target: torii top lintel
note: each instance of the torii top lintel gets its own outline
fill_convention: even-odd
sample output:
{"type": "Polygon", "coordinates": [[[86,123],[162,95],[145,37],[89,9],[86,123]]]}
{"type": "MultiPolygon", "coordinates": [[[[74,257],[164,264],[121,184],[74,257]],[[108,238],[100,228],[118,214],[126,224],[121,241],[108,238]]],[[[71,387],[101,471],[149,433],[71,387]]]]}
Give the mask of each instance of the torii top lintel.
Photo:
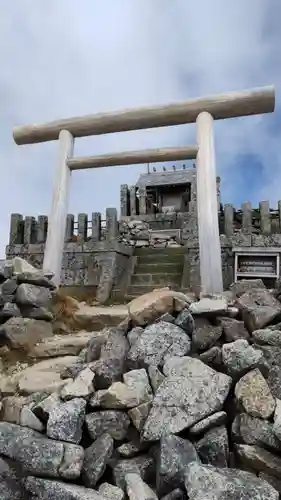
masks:
{"type": "Polygon", "coordinates": [[[167,105],[131,109],[115,112],[95,114],[59,120],[43,124],[23,126],[14,128],[13,135],[15,142],[19,145],[50,141],[58,139],[61,130],[68,130],[75,137],[80,137],[134,130],[192,123],[196,121],[198,114],[204,111],[209,112],[215,120],[273,112],[275,105],[275,90],[274,85],[242,91],[231,92],[214,96],[193,99],[167,105]]]}

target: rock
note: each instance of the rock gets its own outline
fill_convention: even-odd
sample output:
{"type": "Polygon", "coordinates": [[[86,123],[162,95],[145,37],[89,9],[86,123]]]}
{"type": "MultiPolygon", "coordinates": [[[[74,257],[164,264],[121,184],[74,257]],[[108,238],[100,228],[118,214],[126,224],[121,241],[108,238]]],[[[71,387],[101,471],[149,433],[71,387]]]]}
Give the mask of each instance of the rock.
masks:
{"type": "Polygon", "coordinates": [[[129,418],[124,411],[115,411],[109,410],[107,411],[99,411],[86,415],[85,420],[86,425],[88,432],[90,436],[93,440],[97,439],[101,434],[106,433],[110,434],[112,438],[119,441],[125,438],[130,422],[129,418]]]}
{"type": "Polygon", "coordinates": [[[243,317],[245,325],[250,332],[264,327],[274,320],[277,320],[281,315],[281,304],[267,289],[252,289],[240,296],[237,300],[237,305],[243,317]]]}
{"type": "Polygon", "coordinates": [[[107,392],[106,388],[105,390],[100,390],[95,392],[90,398],[88,402],[90,408],[95,409],[100,409],[101,407],[101,402],[102,396],[107,392]]]}
{"type": "MultiPolygon", "coordinates": [[[[165,313],[157,320],[156,321],[160,320],[161,321],[165,321],[171,323],[175,323],[175,317],[170,313],[165,313]]],[[[180,326],[179,324],[178,326],[180,326]]]]}
{"type": "Polygon", "coordinates": [[[20,419],[22,408],[30,402],[26,397],[14,396],[9,396],[4,398],[3,398],[2,402],[1,419],[2,420],[7,422],[16,424],[20,424],[20,419]]]}
{"type": "Polygon", "coordinates": [[[78,332],[80,333],[60,336],[58,335],[53,336],[52,338],[44,339],[39,343],[33,346],[29,354],[31,357],[38,358],[46,358],[62,356],[69,355],[78,355],[82,349],[86,346],[90,336],[90,332],[78,332]]]}
{"type": "Polygon", "coordinates": [[[214,427],[224,424],[227,418],[227,413],[224,411],[219,411],[200,421],[190,428],[189,431],[190,436],[194,437],[206,432],[214,427]]]}
{"type": "Polygon", "coordinates": [[[265,481],[271,485],[278,493],[279,491],[279,495],[281,495],[281,481],[275,478],[263,473],[259,473],[259,478],[265,481]]]}
{"type": "Polygon", "coordinates": [[[281,470],[281,458],[260,447],[243,444],[237,444],[235,448],[236,453],[242,464],[248,467],[257,472],[264,472],[279,479],[281,470]]]}
{"type": "Polygon", "coordinates": [[[150,383],[153,390],[154,395],[161,384],[165,378],[165,377],[156,366],[150,365],[148,368],[148,372],[150,380],[150,383]]]}
{"type": "Polygon", "coordinates": [[[101,397],[101,404],[102,408],[113,409],[118,409],[133,408],[141,404],[142,400],[138,392],[134,388],[130,387],[123,383],[119,382],[116,382],[107,389],[101,397]]]}
{"type": "Polygon", "coordinates": [[[140,404],[152,400],[153,398],[152,390],[150,386],[149,379],[147,373],[145,369],[140,369],[138,370],[132,370],[124,374],[123,377],[124,383],[131,388],[135,390],[138,395],[139,400],[140,404]]]}
{"type": "Polygon", "coordinates": [[[113,383],[121,380],[125,367],[125,358],[116,358],[102,358],[92,363],[92,369],[95,374],[95,387],[98,389],[106,389],[110,387],[113,383]]]}
{"type": "Polygon", "coordinates": [[[53,412],[56,407],[61,405],[62,401],[57,393],[52,393],[52,394],[44,398],[43,399],[32,406],[32,411],[42,422],[46,423],[49,418],[50,413],[53,412]]]}
{"type": "Polygon", "coordinates": [[[38,273],[38,269],[37,269],[25,260],[19,257],[16,257],[12,259],[11,260],[8,264],[12,266],[13,274],[15,275],[19,275],[23,273],[27,273],[36,274],[38,273]]]}
{"type": "Polygon", "coordinates": [[[280,399],[281,399],[281,367],[279,366],[272,366],[269,371],[267,382],[273,397],[280,399]]]}
{"type": "Polygon", "coordinates": [[[195,461],[201,462],[192,443],[177,436],[172,435],[168,435],[160,439],[160,448],[158,453],[156,471],[156,484],[157,492],[160,497],[172,491],[177,487],[184,487],[184,481],[185,471],[188,465],[189,464],[195,461]]]}
{"type": "Polygon", "coordinates": [[[174,322],[174,323],[185,331],[187,335],[192,336],[195,326],[193,318],[189,310],[190,309],[183,309],[179,314],[174,322]]]}
{"type": "Polygon", "coordinates": [[[55,290],[56,288],[54,284],[40,271],[36,270],[33,272],[28,271],[20,273],[17,275],[17,279],[18,283],[25,283],[35,285],[39,287],[45,287],[50,289],[51,290],[55,290]]]}
{"type": "Polygon", "coordinates": [[[102,483],[99,487],[99,492],[105,500],[124,500],[125,495],[122,489],[108,483],[102,483]]]}
{"type": "Polygon", "coordinates": [[[125,477],[125,481],[127,493],[129,500],[158,500],[157,495],[153,491],[141,478],[139,474],[133,473],[128,473],[125,477]]]}
{"type": "Polygon", "coordinates": [[[140,452],[145,450],[146,448],[145,444],[142,444],[139,442],[130,441],[130,442],[123,443],[122,445],[118,446],[117,451],[120,456],[124,458],[130,458],[134,457],[140,453],[140,452]]]}
{"type": "Polygon", "coordinates": [[[41,434],[30,429],[17,426],[17,425],[4,422],[0,422],[0,453],[16,461],[24,468],[25,472],[48,477],[61,477],[74,479],[79,477],[82,466],[84,452],[83,448],[73,445],[65,445],[64,443],[44,438],[41,434]],[[77,452],[80,456],[80,464],[76,460],[76,469],[69,470],[69,467],[65,467],[65,463],[67,459],[67,455],[66,451],[67,446],[69,454],[73,450],[77,457],[77,452]]]}
{"type": "Polygon", "coordinates": [[[267,482],[263,481],[252,474],[248,472],[238,470],[223,468],[217,468],[206,465],[201,465],[197,463],[193,463],[188,468],[186,475],[186,489],[190,499],[195,500],[211,499],[214,500],[230,500],[234,499],[253,500],[278,500],[278,494],[267,482]]]}
{"type": "Polygon", "coordinates": [[[62,399],[67,400],[74,398],[88,398],[94,391],[93,381],[94,377],[94,372],[89,368],[87,367],[81,371],[74,380],[69,381],[61,390],[61,395],[62,399]]]}
{"type": "Polygon", "coordinates": [[[191,301],[190,297],[182,293],[167,289],[158,289],[136,298],[128,304],[129,316],[136,325],[143,326],[161,317],[165,313],[171,313],[175,310],[179,312],[190,305],[191,301]]]}
{"type": "Polygon", "coordinates": [[[44,428],[44,426],[31,410],[31,409],[26,406],[24,406],[21,411],[20,418],[20,425],[23,427],[27,427],[34,430],[39,432],[43,432],[44,428]]]}
{"type": "Polygon", "coordinates": [[[177,488],[163,497],[162,498],[161,500],[185,500],[186,496],[182,489],[177,488]]]}
{"type": "Polygon", "coordinates": [[[86,362],[90,362],[98,360],[100,356],[102,347],[106,342],[108,335],[108,329],[95,333],[91,332],[90,333],[91,336],[88,342],[87,349],[86,362]]]}
{"type": "Polygon", "coordinates": [[[87,366],[84,361],[79,355],[77,360],[72,364],[64,369],[60,374],[60,377],[62,380],[67,379],[75,379],[80,373],[83,369],[87,368],[87,366]]]}
{"type": "Polygon", "coordinates": [[[165,322],[160,322],[160,321],[145,328],[144,332],[131,348],[128,354],[128,363],[130,367],[135,368],[145,367],[151,365],[158,366],[163,364],[165,360],[173,356],[183,356],[189,353],[191,348],[191,341],[185,332],[178,326],[165,322]]]}
{"type": "Polygon", "coordinates": [[[17,304],[10,302],[6,302],[3,306],[2,311],[1,309],[0,316],[4,319],[8,319],[12,317],[21,317],[22,315],[20,310],[17,304]]]}
{"type": "Polygon", "coordinates": [[[92,489],[89,489],[84,487],[60,482],[51,480],[28,476],[24,482],[25,487],[28,492],[35,498],[42,500],[50,500],[48,499],[57,500],[103,500],[103,497],[99,493],[92,489]]]}
{"type": "Polygon", "coordinates": [[[237,340],[242,339],[249,341],[250,337],[250,336],[247,330],[244,325],[244,322],[242,321],[237,320],[233,318],[221,318],[221,319],[220,323],[223,329],[223,331],[224,337],[226,342],[233,342],[237,340]]]}
{"type": "Polygon", "coordinates": [[[79,444],[82,438],[82,427],[84,422],[86,407],[86,401],[81,398],[75,398],[70,401],[62,403],[56,404],[50,412],[47,424],[47,436],[56,440],[79,444]]]}
{"type": "Polygon", "coordinates": [[[117,327],[109,329],[107,338],[106,343],[102,345],[101,350],[101,358],[117,358],[125,360],[127,354],[129,349],[129,343],[122,330],[117,327]]]}
{"type": "Polygon", "coordinates": [[[235,395],[245,412],[254,417],[258,417],[266,419],[271,417],[275,409],[275,401],[271,393],[266,381],[259,370],[255,369],[243,376],[238,382],[235,387],[235,395]]]}
{"type": "Polygon", "coordinates": [[[26,318],[18,317],[12,317],[0,328],[0,335],[5,335],[8,344],[11,348],[16,349],[22,349],[26,351],[30,350],[32,346],[41,340],[48,337],[52,337],[53,333],[51,324],[49,322],[26,318]]]}
{"type": "Polygon", "coordinates": [[[136,407],[135,407],[128,411],[128,414],[133,423],[135,427],[138,431],[141,431],[151,409],[152,403],[150,402],[145,402],[136,407]]]}
{"type": "Polygon", "coordinates": [[[135,344],[138,339],[143,332],[144,330],[142,327],[138,326],[136,327],[135,327],[128,333],[127,338],[129,342],[130,346],[131,347],[135,344]]]}
{"type": "Polygon", "coordinates": [[[107,463],[113,452],[114,447],[114,443],[112,437],[108,434],[102,434],[90,447],[85,450],[84,455],[84,459],[82,471],[82,479],[85,486],[93,488],[104,473],[107,463]]]}
{"type": "Polygon", "coordinates": [[[213,346],[213,347],[199,355],[199,359],[204,363],[208,365],[209,365],[215,369],[223,367],[222,366],[222,350],[221,348],[217,346],[213,346]]]}
{"type": "Polygon", "coordinates": [[[217,427],[206,432],[206,433],[196,444],[196,449],[203,463],[208,465],[212,465],[218,467],[227,467],[229,458],[229,451],[228,436],[226,428],[223,426],[217,427]]]}
{"type": "Polygon", "coordinates": [[[251,369],[258,368],[263,371],[268,372],[269,367],[264,358],[263,352],[255,349],[244,339],[239,339],[234,342],[222,345],[222,360],[228,374],[233,377],[240,377],[251,369]]]}
{"type": "Polygon", "coordinates": [[[265,358],[270,367],[277,365],[281,367],[281,347],[264,345],[257,344],[253,344],[253,347],[263,352],[265,358]]]}
{"type": "Polygon", "coordinates": [[[84,449],[80,446],[68,443],[64,443],[64,454],[63,461],[60,467],[59,472],[61,477],[67,480],[74,480],[80,477],[82,467],[84,458],[84,449]]]}
{"type": "Polygon", "coordinates": [[[252,290],[257,289],[266,289],[265,285],[262,279],[243,279],[238,281],[231,284],[229,288],[232,293],[233,297],[239,297],[245,293],[252,290]]]}
{"type": "Polygon", "coordinates": [[[225,313],[227,310],[228,305],[227,303],[227,299],[221,295],[222,296],[205,297],[201,298],[198,302],[194,302],[190,305],[189,310],[192,315],[219,315],[225,313]]]}
{"type": "Polygon", "coordinates": [[[129,459],[119,460],[113,469],[113,475],[116,486],[125,489],[126,485],[125,478],[127,474],[132,473],[138,474],[143,480],[149,483],[153,476],[154,471],[155,472],[153,460],[150,456],[146,455],[141,455],[134,458],[129,459]]]}
{"type": "Polygon", "coordinates": [[[24,317],[31,318],[39,320],[52,321],[53,319],[53,315],[47,308],[43,307],[23,306],[21,306],[21,315],[24,317]]]}
{"type": "Polygon", "coordinates": [[[256,445],[270,450],[281,451],[281,444],[275,435],[273,429],[273,425],[272,423],[262,419],[256,418],[246,414],[240,414],[235,417],[232,426],[232,438],[235,442],[248,444],[251,445],[256,445]]]}
{"type": "Polygon", "coordinates": [[[147,420],[143,429],[143,438],[149,441],[158,439],[162,436],[172,433],[177,433],[184,429],[188,428],[204,418],[221,409],[229,391],[232,382],[231,378],[226,375],[217,372],[205,365],[199,360],[187,357],[182,358],[172,358],[164,367],[164,373],[167,373],[167,377],[157,391],[147,420]]]}
{"type": "Polygon", "coordinates": [[[276,401],[276,405],[275,409],[274,418],[273,431],[275,435],[279,440],[280,441],[280,445],[279,449],[281,449],[281,400],[277,399],[276,401]]]}
{"type": "Polygon", "coordinates": [[[195,348],[199,350],[205,350],[212,347],[215,343],[222,335],[222,327],[220,326],[205,325],[205,326],[196,329],[194,333],[192,338],[192,342],[195,348]]]}
{"type": "Polygon", "coordinates": [[[9,278],[11,279],[7,279],[0,287],[1,291],[1,295],[3,303],[8,302],[13,302],[15,301],[15,297],[16,291],[18,286],[17,281],[15,278],[9,278]]]}
{"type": "Polygon", "coordinates": [[[252,336],[253,340],[256,344],[265,344],[274,346],[281,347],[281,331],[279,330],[274,330],[268,329],[264,329],[256,330],[252,332],[252,336]]]}
{"type": "Polygon", "coordinates": [[[19,375],[18,381],[19,391],[22,393],[30,394],[36,392],[48,392],[50,393],[59,389],[69,381],[67,380],[61,380],[60,376],[60,372],[73,363],[78,358],[74,356],[66,356],[42,361],[22,371],[19,375]]]}
{"type": "Polygon", "coordinates": [[[24,306],[46,307],[48,308],[50,304],[51,298],[51,294],[48,288],[37,286],[32,284],[22,283],[17,287],[16,294],[16,300],[17,304],[24,306]]]}
{"type": "Polygon", "coordinates": [[[0,486],[1,500],[22,500],[26,497],[23,496],[24,494],[20,480],[15,473],[5,461],[0,457],[0,486]]]}

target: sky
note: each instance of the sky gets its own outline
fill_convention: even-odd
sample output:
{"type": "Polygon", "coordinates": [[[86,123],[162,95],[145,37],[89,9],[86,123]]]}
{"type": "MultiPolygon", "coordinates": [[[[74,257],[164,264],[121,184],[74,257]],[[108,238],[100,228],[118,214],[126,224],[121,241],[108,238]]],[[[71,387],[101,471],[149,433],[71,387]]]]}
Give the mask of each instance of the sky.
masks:
{"type": "MultiPolygon", "coordinates": [[[[238,209],[243,201],[251,201],[254,207],[261,200],[269,200],[273,209],[281,195],[281,110],[280,106],[281,84],[281,0],[148,0],[0,0],[0,155],[1,177],[0,258],[4,257],[5,246],[8,242],[10,214],[14,212],[29,216],[49,213],[57,154],[57,141],[35,145],[17,146],[12,139],[12,127],[99,112],[117,111],[126,108],[170,103],[195,97],[274,84],[276,89],[276,109],[274,114],[219,121],[215,122],[215,135],[217,174],[221,176],[221,194],[223,203],[233,203],[238,209]]],[[[73,172],[68,212],[74,214],[98,211],[104,213],[106,207],[120,207],[120,183],[135,184],[140,173],[146,171],[146,166],[142,165],[73,172]]],[[[81,156],[155,147],[183,146],[195,143],[195,125],[188,125],[91,137],[75,140],[75,154],[81,156]]]]}

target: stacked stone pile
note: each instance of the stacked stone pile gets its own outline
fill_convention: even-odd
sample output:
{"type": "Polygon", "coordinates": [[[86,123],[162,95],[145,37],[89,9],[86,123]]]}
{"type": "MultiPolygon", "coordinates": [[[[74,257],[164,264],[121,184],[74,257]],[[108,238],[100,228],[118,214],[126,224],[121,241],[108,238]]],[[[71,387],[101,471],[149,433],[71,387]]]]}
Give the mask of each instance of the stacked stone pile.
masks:
{"type": "Polygon", "coordinates": [[[278,500],[281,486],[281,303],[259,281],[235,283],[224,296],[217,298],[204,297],[197,301],[183,294],[165,291],[138,298],[129,306],[129,318],[118,326],[94,333],[80,355],[61,372],[61,385],[54,391],[50,390],[4,398],[0,428],[0,499],[75,500],[158,500],[204,499],[221,500],[235,499],[278,500]]]}
{"type": "Polygon", "coordinates": [[[181,242],[179,238],[172,234],[168,231],[166,232],[162,231],[158,233],[151,231],[149,224],[147,222],[139,220],[134,220],[127,222],[122,220],[119,225],[120,238],[119,239],[120,242],[137,248],[146,247],[164,248],[169,247],[177,247],[181,246],[181,242]]]}

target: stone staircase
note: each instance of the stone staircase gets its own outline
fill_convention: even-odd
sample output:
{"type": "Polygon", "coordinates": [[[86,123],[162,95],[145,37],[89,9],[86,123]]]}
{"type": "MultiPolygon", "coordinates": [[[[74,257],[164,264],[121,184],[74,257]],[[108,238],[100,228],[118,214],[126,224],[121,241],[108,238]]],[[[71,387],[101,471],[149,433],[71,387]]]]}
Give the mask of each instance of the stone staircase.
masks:
{"type": "Polygon", "coordinates": [[[160,288],[168,286],[176,290],[180,290],[184,263],[184,256],[186,249],[182,247],[168,248],[145,248],[135,249],[134,255],[137,259],[127,292],[127,298],[131,299],[154,290],[156,288],[160,288]]]}

